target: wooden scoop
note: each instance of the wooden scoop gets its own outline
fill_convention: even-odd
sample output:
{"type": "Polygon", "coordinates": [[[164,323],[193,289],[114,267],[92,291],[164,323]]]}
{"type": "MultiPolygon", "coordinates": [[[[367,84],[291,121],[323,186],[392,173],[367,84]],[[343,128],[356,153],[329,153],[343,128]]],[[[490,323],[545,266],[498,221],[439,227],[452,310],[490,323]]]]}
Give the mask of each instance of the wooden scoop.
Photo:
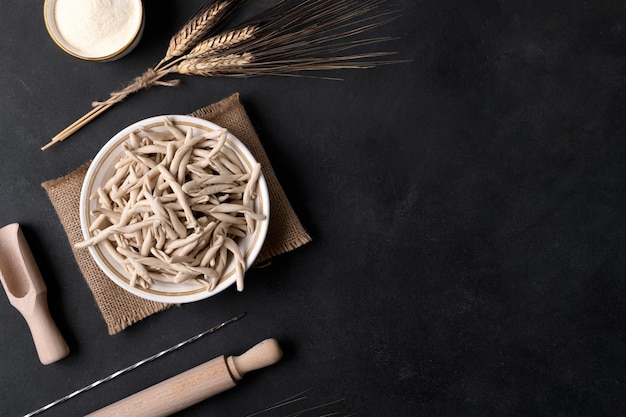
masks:
{"type": "Polygon", "coordinates": [[[68,355],[69,349],[66,343],[52,319],[49,312],[47,300],[47,289],[32,253],[18,224],[14,223],[0,229],[0,279],[10,302],[24,317],[30,329],[40,361],[45,365],[52,363],[68,355]]]}
{"type": "Polygon", "coordinates": [[[164,417],[175,413],[231,388],[248,372],[271,365],[279,361],[283,355],[278,342],[274,339],[266,339],[239,356],[220,356],[128,397],[86,416],[87,417],[164,417]]]}

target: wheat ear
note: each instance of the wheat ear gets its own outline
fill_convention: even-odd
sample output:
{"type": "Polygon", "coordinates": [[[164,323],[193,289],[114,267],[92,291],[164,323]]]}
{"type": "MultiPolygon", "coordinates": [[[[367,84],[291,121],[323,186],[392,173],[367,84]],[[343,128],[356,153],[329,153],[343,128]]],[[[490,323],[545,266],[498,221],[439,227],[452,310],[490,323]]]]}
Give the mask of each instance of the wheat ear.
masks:
{"type": "Polygon", "coordinates": [[[184,75],[197,75],[207,77],[228,73],[238,70],[253,62],[253,55],[248,53],[232,54],[222,56],[209,57],[201,58],[192,58],[181,61],[177,66],[172,68],[172,71],[184,75]]]}
{"type": "Polygon", "coordinates": [[[232,1],[207,1],[200,9],[170,40],[168,48],[164,57],[161,61],[155,68],[158,68],[171,59],[182,55],[197,44],[213,28],[229,5],[232,1]]]}
{"type": "Polygon", "coordinates": [[[185,58],[199,57],[204,55],[208,55],[225,50],[239,44],[252,38],[259,28],[255,26],[247,26],[242,28],[231,30],[211,37],[198,43],[189,53],[185,55],[185,58]]]}

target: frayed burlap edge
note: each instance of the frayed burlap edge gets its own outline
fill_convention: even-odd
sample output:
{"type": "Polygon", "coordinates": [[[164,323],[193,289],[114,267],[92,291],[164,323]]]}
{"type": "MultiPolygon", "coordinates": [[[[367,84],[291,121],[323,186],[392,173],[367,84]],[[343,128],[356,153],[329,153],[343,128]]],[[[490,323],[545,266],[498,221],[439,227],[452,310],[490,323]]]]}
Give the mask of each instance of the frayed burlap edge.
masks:
{"type": "Polygon", "coordinates": [[[129,293],[118,286],[108,278],[97,265],[86,248],[80,249],[74,247],[75,243],[82,241],[83,237],[80,225],[79,207],[80,191],[89,163],[86,163],[71,173],[58,179],[49,181],[42,184],[49,197],[65,231],[79,268],[92,293],[105,321],[109,335],[115,334],[143,318],[164,310],[171,305],[143,299],[129,293]]]}

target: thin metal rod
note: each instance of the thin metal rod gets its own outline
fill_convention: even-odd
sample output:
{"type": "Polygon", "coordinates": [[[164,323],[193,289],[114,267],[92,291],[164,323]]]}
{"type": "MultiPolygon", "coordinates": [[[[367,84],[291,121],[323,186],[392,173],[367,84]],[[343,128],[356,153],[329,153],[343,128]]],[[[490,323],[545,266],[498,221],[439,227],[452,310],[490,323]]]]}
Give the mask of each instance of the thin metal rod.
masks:
{"type": "Polygon", "coordinates": [[[169,348],[153,355],[121,370],[117,371],[106,377],[92,383],[59,399],[32,412],[23,417],[29,417],[34,416],[72,398],[93,388],[101,384],[109,381],[117,377],[133,370],[143,365],[161,357],[199,339],[204,336],[212,333],[242,318],[246,313],[242,313],[205,331],[192,337],[169,348]]]}

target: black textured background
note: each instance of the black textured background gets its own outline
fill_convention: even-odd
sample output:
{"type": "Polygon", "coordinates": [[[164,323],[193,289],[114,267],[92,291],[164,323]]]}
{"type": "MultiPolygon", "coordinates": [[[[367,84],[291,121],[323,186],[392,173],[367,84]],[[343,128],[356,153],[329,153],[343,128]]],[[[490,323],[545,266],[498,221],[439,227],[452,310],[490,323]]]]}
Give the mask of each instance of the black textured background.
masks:
{"type": "MultiPolygon", "coordinates": [[[[4,0],[0,14],[0,225],[20,222],[47,282],[51,312],[72,349],[67,359],[45,367],[38,362],[27,326],[5,297],[0,297],[0,416],[20,416],[112,372],[174,344],[245,310],[245,319],[170,356],[73,399],[45,413],[51,416],[80,416],[221,354],[238,354],[265,337],[276,337],[284,347],[286,357],[273,367],[251,374],[235,389],[182,412],[180,416],[244,416],[307,389],[305,402],[265,416],[281,416],[341,398],[343,402],[305,415],[318,416],[335,411],[364,416],[615,416],[626,414],[625,255],[626,188],[623,183],[626,151],[625,96],[626,6],[621,1],[507,1],[487,0],[389,1],[403,13],[395,23],[375,32],[400,38],[385,45],[411,63],[368,70],[342,72],[343,82],[304,78],[199,79],[186,77],[178,88],[154,88],[131,97],[62,144],[42,153],[38,147],[88,109],[92,100],[101,99],[159,60],[171,35],[199,5],[201,1],[146,0],[147,25],[143,40],[132,54],[113,63],[89,63],[67,56],[48,39],[39,2],[4,0]],[[65,174],[92,158],[109,137],[128,124],[156,114],[186,113],[239,91],[287,194],[314,242],[275,260],[270,267],[249,271],[244,293],[232,291],[150,317],[115,336],[109,336],[41,183],[65,174]]],[[[272,2],[254,0],[243,13],[251,13],[272,2]]]]}

